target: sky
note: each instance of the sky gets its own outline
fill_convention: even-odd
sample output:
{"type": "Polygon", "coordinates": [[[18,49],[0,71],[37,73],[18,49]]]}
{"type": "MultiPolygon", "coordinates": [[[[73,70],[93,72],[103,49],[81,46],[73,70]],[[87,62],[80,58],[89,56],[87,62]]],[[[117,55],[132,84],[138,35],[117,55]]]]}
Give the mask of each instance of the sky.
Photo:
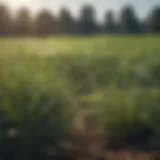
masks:
{"type": "Polygon", "coordinates": [[[155,6],[160,6],[160,0],[0,0],[0,2],[6,3],[8,5],[14,10],[22,6],[26,6],[28,7],[34,12],[38,11],[41,8],[46,8],[57,13],[60,7],[68,7],[74,15],[77,15],[80,8],[83,4],[88,4],[88,3],[93,5],[96,7],[97,11],[98,18],[102,18],[105,11],[108,10],[112,9],[113,10],[118,14],[121,8],[125,5],[131,4],[132,5],[135,7],[137,14],[138,12],[139,17],[146,17],[149,11],[155,6]]]}

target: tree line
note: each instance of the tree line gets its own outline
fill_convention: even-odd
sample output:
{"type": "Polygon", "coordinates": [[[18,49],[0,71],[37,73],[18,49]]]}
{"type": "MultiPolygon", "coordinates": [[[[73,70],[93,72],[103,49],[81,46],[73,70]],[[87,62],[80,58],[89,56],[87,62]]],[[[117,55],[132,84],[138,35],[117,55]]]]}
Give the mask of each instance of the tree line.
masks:
{"type": "Polygon", "coordinates": [[[6,5],[2,4],[0,6],[0,36],[45,36],[63,34],[77,34],[84,35],[100,33],[115,34],[129,34],[152,33],[160,33],[160,6],[157,6],[154,8],[152,10],[145,19],[140,19],[136,14],[134,7],[129,5],[122,8],[120,13],[118,17],[116,18],[115,14],[112,10],[108,11],[108,9],[104,15],[103,23],[98,22],[96,18],[96,9],[91,5],[84,5],[81,9],[78,17],[76,19],[67,8],[61,8],[57,16],[56,16],[50,11],[45,9],[41,9],[38,13],[33,16],[28,8],[20,8],[13,17],[10,9],[6,5]]]}

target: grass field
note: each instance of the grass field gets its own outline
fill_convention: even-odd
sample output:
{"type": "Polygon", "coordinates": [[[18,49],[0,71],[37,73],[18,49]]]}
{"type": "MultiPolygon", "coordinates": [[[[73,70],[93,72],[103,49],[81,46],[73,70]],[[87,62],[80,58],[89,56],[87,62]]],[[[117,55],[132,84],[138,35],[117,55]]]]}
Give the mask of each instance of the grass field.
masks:
{"type": "Polygon", "coordinates": [[[96,54],[100,53],[111,54],[125,54],[125,56],[129,55],[138,54],[144,52],[151,52],[160,50],[160,46],[159,44],[160,40],[159,36],[154,36],[147,35],[143,36],[113,36],[109,37],[101,36],[96,36],[83,38],[79,37],[59,37],[51,38],[37,39],[31,38],[25,39],[21,38],[13,39],[1,39],[0,41],[1,53],[18,53],[20,52],[36,54],[44,54],[67,53],[89,53],[96,54]]]}
{"type": "MultiPolygon", "coordinates": [[[[71,134],[72,122],[76,115],[80,113],[82,109],[87,109],[89,116],[92,114],[100,124],[100,127],[104,134],[109,136],[110,140],[116,143],[125,144],[148,144],[151,139],[160,138],[160,129],[159,125],[160,115],[160,37],[148,35],[146,36],[115,36],[109,37],[105,36],[81,37],[57,37],[41,39],[27,38],[29,39],[17,38],[14,39],[10,38],[0,40],[0,96],[1,103],[0,110],[1,121],[0,128],[1,135],[0,140],[0,148],[7,148],[11,145],[15,145],[12,140],[17,143],[14,158],[17,160],[22,159],[21,155],[27,155],[25,159],[29,159],[34,155],[33,151],[44,152],[44,148],[59,142],[63,138],[71,134]],[[13,139],[8,141],[7,136],[13,128],[19,139],[13,139]]],[[[4,159],[6,151],[2,149],[0,154],[4,159]]],[[[55,148],[54,152],[59,152],[55,148]]]]}

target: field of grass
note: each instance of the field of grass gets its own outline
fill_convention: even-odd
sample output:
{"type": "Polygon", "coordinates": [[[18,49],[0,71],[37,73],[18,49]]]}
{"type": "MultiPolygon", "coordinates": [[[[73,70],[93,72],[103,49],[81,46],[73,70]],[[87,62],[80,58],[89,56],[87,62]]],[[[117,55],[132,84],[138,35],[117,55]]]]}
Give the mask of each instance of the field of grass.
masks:
{"type": "Polygon", "coordinates": [[[109,37],[101,36],[85,37],[58,37],[42,39],[34,39],[30,38],[26,39],[1,39],[0,42],[0,153],[0,159],[7,159],[8,153],[14,154],[13,159],[17,160],[24,159],[32,159],[34,155],[39,155],[43,153],[48,146],[52,146],[53,153],[58,154],[57,144],[63,139],[70,137],[72,130],[72,124],[73,120],[82,110],[87,109],[96,119],[100,123],[100,127],[103,132],[113,144],[123,144],[127,145],[132,144],[148,144],[150,140],[160,138],[160,76],[160,37],[148,35],[146,36],[117,36],[109,37]]]}
{"type": "Polygon", "coordinates": [[[152,52],[156,50],[160,50],[160,40],[159,36],[155,36],[145,35],[143,36],[113,36],[109,37],[101,36],[85,37],[87,38],[79,37],[61,37],[47,38],[41,39],[29,38],[22,39],[24,38],[10,39],[12,38],[6,39],[1,39],[0,42],[1,54],[5,54],[6,53],[10,54],[22,52],[24,53],[39,54],[43,54],[48,55],[46,54],[65,53],[81,53],[81,54],[85,53],[97,54],[101,53],[110,54],[125,54],[125,56],[138,54],[144,52],[152,52]]]}

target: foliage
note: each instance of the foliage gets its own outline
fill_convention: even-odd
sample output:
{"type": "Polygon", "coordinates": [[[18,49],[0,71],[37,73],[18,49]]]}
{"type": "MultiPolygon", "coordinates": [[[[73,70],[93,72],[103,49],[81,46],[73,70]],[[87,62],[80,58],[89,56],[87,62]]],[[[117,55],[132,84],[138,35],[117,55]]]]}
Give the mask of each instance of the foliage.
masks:
{"type": "Polygon", "coordinates": [[[21,8],[18,12],[15,20],[14,21],[12,28],[13,26],[13,34],[16,35],[23,36],[27,36],[28,34],[28,36],[32,33],[30,33],[32,22],[31,23],[31,18],[30,11],[26,8],[21,8]]]}
{"type": "Polygon", "coordinates": [[[62,8],[59,14],[58,23],[58,32],[61,34],[71,34],[75,33],[75,21],[70,12],[70,11],[65,8],[62,8]]]}
{"type": "Polygon", "coordinates": [[[45,154],[46,148],[52,146],[55,157],[58,153],[58,143],[70,133],[71,121],[72,113],[71,109],[72,105],[71,98],[69,91],[64,84],[64,82],[60,81],[56,74],[51,71],[54,71],[48,68],[52,66],[35,56],[31,57],[18,55],[14,57],[9,59],[3,59],[1,65],[2,71],[1,69],[0,94],[0,109],[1,113],[0,124],[0,146],[1,150],[0,153],[1,159],[32,159],[39,156],[45,154]],[[10,65],[6,64],[7,61],[10,65]]]}
{"type": "Polygon", "coordinates": [[[112,87],[106,91],[103,95],[101,111],[99,115],[99,119],[101,123],[104,128],[107,135],[112,144],[116,143],[117,144],[119,143],[125,145],[147,145],[151,139],[152,140],[155,137],[160,136],[159,131],[159,129],[158,124],[155,128],[156,123],[154,123],[159,121],[159,89],[151,89],[137,88],[135,85],[133,88],[125,90],[120,90],[114,87],[112,87]]]}
{"type": "Polygon", "coordinates": [[[104,31],[107,33],[115,33],[119,30],[117,30],[117,25],[115,19],[114,13],[111,11],[107,11],[105,15],[104,26],[104,31]]]}
{"type": "Polygon", "coordinates": [[[54,16],[47,10],[43,10],[39,11],[39,15],[38,13],[37,15],[34,22],[33,26],[33,30],[36,35],[41,36],[47,36],[53,34],[56,27],[55,26],[56,23],[55,22],[54,16]]]}
{"type": "Polygon", "coordinates": [[[72,121],[77,112],[79,113],[81,108],[87,107],[87,110],[94,111],[99,121],[104,132],[111,140],[122,143],[131,143],[140,142],[144,144],[154,137],[160,137],[159,119],[160,91],[159,63],[160,57],[159,37],[149,36],[133,36],[119,37],[115,35],[115,37],[103,37],[99,36],[95,37],[81,38],[69,37],[49,38],[44,40],[34,39],[16,39],[0,40],[1,51],[0,56],[0,147],[0,159],[6,159],[9,152],[13,159],[31,159],[39,156],[44,153],[46,149],[51,146],[53,152],[56,156],[60,150],[57,147],[61,140],[70,138],[72,127],[72,121]]]}
{"type": "Polygon", "coordinates": [[[120,30],[125,33],[136,33],[140,32],[140,26],[139,21],[135,15],[134,10],[131,6],[126,6],[128,7],[124,7],[124,9],[122,11],[120,19],[120,30]]]}
{"type": "Polygon", "coordinates": [[[97,28],[96,15],[95,15],[96,13],[95,8],[91,5],[84,5],[81,10],[80,12],[79,25],[79,29],[80,33],[84,34],[88,34],[97,33],[97,28]]]}
{"type": "Polygon", "coordinates": [[[1,6],[0,4],[0,34],[1,36],[5,36],[9,34],[10,34],[11,29],[10,24],[11,26],[11,15],[9,10],[6,6],[2,4],[1,6]]]}
{"type": "Polygon", "coordinates": [[[156,9],[155,7],[153,11],[152,11],[148,21],[149,25],[148,23],[149,27],[148,29],[153,33],[160,32],[160,7],[156,7],[156,9]]]}
{"type": "Polygon", "coordinates": [[[23,7],[19,9],[16,15],[14,16],[11,15],[11,11],[9,7],[2,4],[0,4],[0,36],[22,36],[26,37],[31,36],[33,37],[38,36],[44,37],[49,36],[60,34],[67,35],[83,35],[105,33],[119,33],[123,34],[152,33],[158,33],[160,29],[160,24],[159,6],[155,7],[152,11],[149,12],[150,16],[145,19],[140,20],[136,14],[133,6],[125,6],[123,9],[122,7],[120,16],[115,15],[116,19],[114,17],[114,13],[112,10],[106,12],[104,17],[102,23],[97,18],[96,12],[96,8],[90,4],[84,4],[79,12],[79,16],[72,15],[69,9],[62,7],[60,11],[56,17],[52,11],[44,9],[40,9],[40,11],[32,16],[31,11],[28,9],[23,7]]]}

